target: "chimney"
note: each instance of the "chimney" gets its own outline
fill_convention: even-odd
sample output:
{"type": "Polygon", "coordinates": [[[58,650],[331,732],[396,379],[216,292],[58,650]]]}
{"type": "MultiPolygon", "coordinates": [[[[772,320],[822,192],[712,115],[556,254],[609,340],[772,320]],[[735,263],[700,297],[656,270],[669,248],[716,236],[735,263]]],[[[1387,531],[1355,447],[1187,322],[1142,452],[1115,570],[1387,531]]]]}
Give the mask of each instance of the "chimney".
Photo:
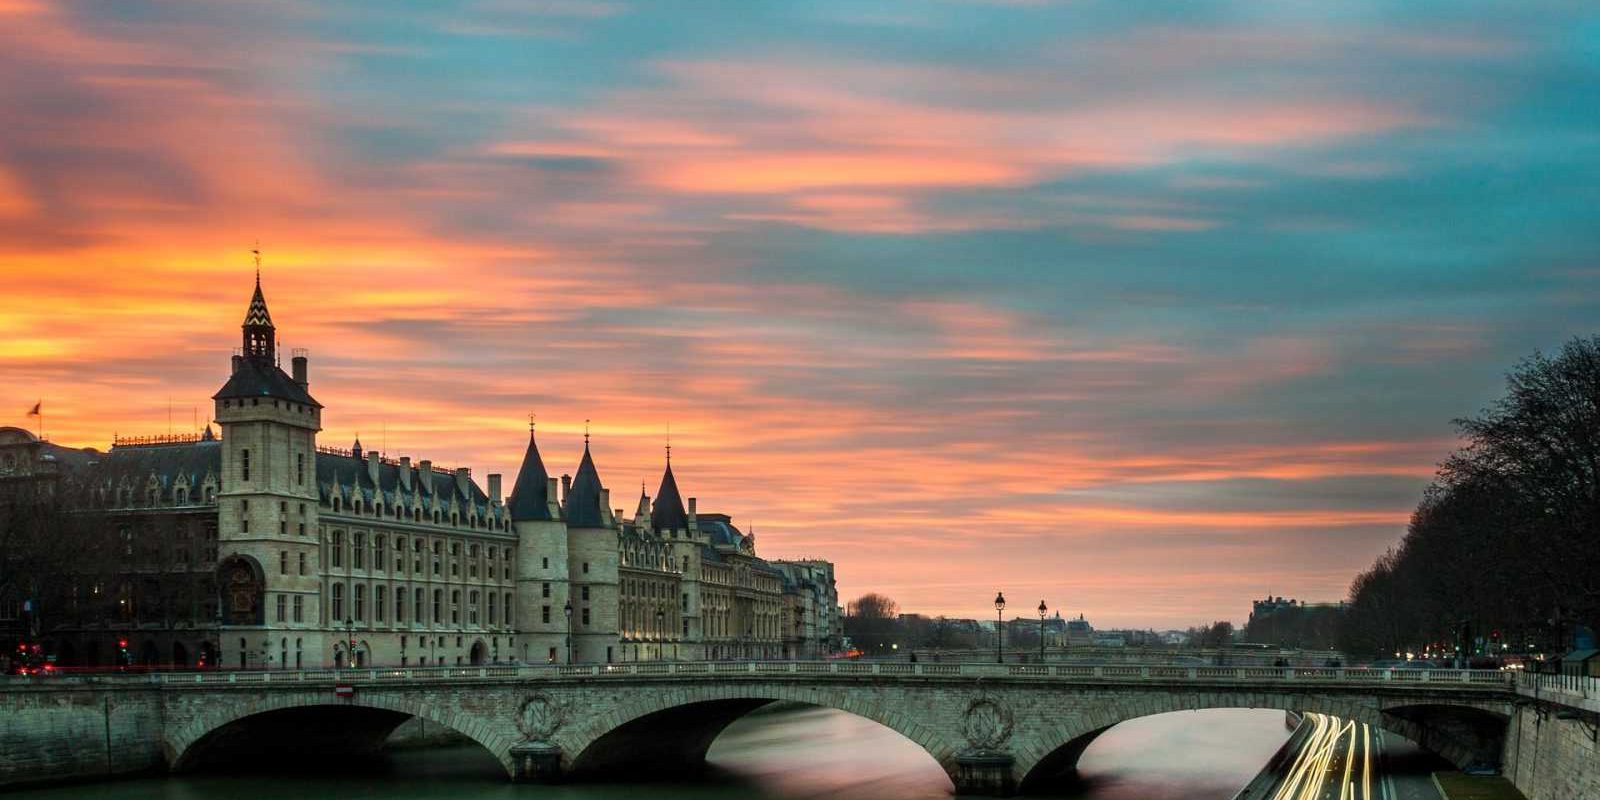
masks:
{"type": "Polygon", "coordinates": [[[455,484],[459,493],[464,496],[468,496],[469,492],[468,488],[470,483],[470,469],[465,467],[457,467],[454,471],[455,484]]]}
{"type": "Polygon", "coordinates": [[[688,497],[688,514],[693,517],[696,514],[697,498],[693,497],[688,497]]]}
{"type": "Polygon", "coordinates": [[[292,359],[292,373],[294,381],[300,388],[305,389],[308,385],[308,359],[306,355],[297,353],[292,359]]]}
{"type": "Polygon", "coordinates": [[[557,493],[558,491],[558,479],[550,476],[547,480],[547,507],[553,519],[561,519],[561,509],[557,493]]]}
{"type": "Polygon", "coordinates": [[[502,475],[498,473],[493,473],[488,475],[488,491],[492,504],[500,504],[502,501],[502,475]]]}
{"type": "Polygon", "coordinates": [[[375,485],[378,484],[378,478],[380,462],[379,463],[380,455],[377,451],[369,451],[367,454],[367,462],[369,477],[375,485]]]}
{"type": "Polygon", "coordinates": [[[572,479],[570,474],[563,474],[561,477],[561,492],[560,501],[563,506],[565,506],[569,495],[572,479]]]}
{"type": "Polygon", "coordinates": [[[242,365],[243,358],[242,355],[234,354],[231,361],[231,373],[237,373],[242,365]]]}
{"type": "Polygon", "coordinates": [[[401,466],[400,473],[400,480],[403,487],[409,492],[412,487],[412,468],[410,456],[401,456],[400,461],[401,466]]]}
{"type": "Polygon", "coordinates": [[[434,485],[432,479],[432,464],[431,460],[424,459],[418,461],[419,478],[431,495],[434,485]]]}

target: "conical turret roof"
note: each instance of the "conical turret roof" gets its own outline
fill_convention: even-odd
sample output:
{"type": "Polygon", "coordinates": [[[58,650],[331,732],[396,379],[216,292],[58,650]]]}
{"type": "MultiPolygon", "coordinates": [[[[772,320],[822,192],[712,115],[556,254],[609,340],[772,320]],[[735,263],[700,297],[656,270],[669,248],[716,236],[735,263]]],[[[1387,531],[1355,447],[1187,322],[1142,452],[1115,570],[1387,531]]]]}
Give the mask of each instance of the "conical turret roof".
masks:
{"type": "Polygon", "coordinates": [[[671,467],[669,458],[654,504],[651,516],[652,527],[657,531],[672,530],[686,530],[688,526],[687,515],[671,467]]]}
{"type": "Polygon", "coordinates": [[[580,466],[567,494],[566,507],[566,515],[569,528],[576,527],[596,528],[604,526],[604,517],[601,501],[602,486],[587,443],[586,443],[580,466]]]}
{"type": "Polygon", "coordinates": [[[548,486],[549,477],[537,448],[533,429],[530,424],[530,434],[526,452],[514,485],[509,507],[512,521],[539,520],[553,520],[549,507],[548,486]]]}

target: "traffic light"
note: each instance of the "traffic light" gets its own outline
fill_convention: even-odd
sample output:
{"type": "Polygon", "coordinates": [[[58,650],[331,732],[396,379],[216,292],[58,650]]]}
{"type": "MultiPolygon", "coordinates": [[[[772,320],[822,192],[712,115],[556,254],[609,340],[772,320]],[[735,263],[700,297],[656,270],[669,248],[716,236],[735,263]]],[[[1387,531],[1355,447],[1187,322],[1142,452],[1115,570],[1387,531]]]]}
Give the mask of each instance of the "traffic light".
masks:
{"type": "Polygon", "coordinates": [[[120,637],[117,642],[119,650],[119,663],[124,666],[131,664],[128,648],[128,640],[124,637],[120,637]]]}

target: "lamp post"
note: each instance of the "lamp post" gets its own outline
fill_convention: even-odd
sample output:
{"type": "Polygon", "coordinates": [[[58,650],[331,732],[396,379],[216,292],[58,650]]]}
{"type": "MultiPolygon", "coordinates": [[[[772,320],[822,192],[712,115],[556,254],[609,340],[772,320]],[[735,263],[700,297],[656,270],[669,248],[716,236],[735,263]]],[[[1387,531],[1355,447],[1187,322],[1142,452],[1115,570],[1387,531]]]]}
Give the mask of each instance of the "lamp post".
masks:
{"type": "Polygon", "coordinates": [[[567,638],[566,642],[567,650],[567,663],[572,664],[572,620],[573,608],[569,599],[565,605],[563,610],[567,623],[567,638]]]}
{"type": "Polygon", "coordinates": [[[656,623],[657,655],[657,661],[664,660],[664,656],[662,644],[664,641],[664,620],[665,618],[664,611],[658,608],[655,615],[656,623]]]}
{"type": "Polygon", "coordinates": [[[996,647],[997,663],[1003,664],[1003,627],[1002,616],[1006,603],[1005,599],[1002,592],[997,592],[994,604],[997,615],[996,642],[996,647]]]}
{"type": "Polygon", "coordinates": [[[1045,601],[1041,599],[1040,603],[1037,610],[1040,618],[1040,662],[1043,663],[1045,656],[1045,624],[1047,612],[1047,607],[1045,601]]]}
{"type": "Polygon", "coordinates": [[[348,638],[347,661],[347,667],[353,669],[355,666],[355,654],[354,623],[353,618],[347,617],[346,623],[348,638]]]}

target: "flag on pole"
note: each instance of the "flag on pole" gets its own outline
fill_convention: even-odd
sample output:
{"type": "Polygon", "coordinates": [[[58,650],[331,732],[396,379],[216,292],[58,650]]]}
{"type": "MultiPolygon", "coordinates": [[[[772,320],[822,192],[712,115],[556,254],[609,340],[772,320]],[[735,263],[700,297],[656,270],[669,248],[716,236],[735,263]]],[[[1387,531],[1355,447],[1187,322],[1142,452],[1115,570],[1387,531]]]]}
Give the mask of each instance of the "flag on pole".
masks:
{"type": "Polygon", "coordinates": [[[28,412],[27,416],[42,416],[42,401],[36,402],[35,406],[28,412]]]}

